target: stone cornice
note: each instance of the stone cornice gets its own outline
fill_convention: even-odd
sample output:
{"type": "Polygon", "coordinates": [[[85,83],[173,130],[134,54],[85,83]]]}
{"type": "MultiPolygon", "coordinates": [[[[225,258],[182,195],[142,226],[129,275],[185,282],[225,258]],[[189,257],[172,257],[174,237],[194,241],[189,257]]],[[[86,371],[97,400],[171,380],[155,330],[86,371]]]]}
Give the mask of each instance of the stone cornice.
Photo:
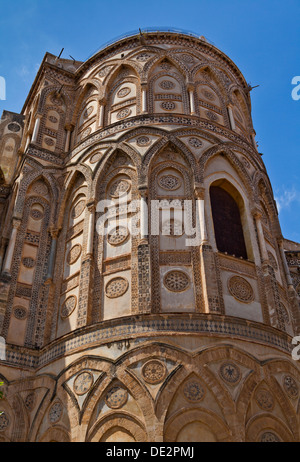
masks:
{"type": "Polygon", "coordinates": [[[153,339],[161,336],[165,337],[177,335],[200,335],[215,338],[217,342],[225,339],[229,342],[238,340],[271,347],[290,355],[292,348],[291,337],[284,332],[269,326],[240,318],[218,315],[193,313],[183,314],[165,314],[158,314],[131,316],[106,321],[79,329],[56,340],[39,350],[6,344],[6,360],[1,364],[12,366],[32,369],[39,369],[61,358],[99,346],[134,338],[146,338],[153,339]]]}
{"type": "MultiPolygon", "coordinates": [[[[220,136],[226,136],[230,141],[252,153],[257,159],[258,155],[251,142],[229,129],[225,127],[196,116],[176,114],[169,115],[163,114],[142,114],[110,125],[92,134],[74,148],[66,160],[71,160],[73,156],[77,154],[82,150],[90,146],[94,143],[101,141],[104,139],[121,131],[141,127],[151,126],[174,125],[186,127],[193,129],[203,129],[220,136]]],[[[262,160],[259,158],[261,164],[262,160]]]]}

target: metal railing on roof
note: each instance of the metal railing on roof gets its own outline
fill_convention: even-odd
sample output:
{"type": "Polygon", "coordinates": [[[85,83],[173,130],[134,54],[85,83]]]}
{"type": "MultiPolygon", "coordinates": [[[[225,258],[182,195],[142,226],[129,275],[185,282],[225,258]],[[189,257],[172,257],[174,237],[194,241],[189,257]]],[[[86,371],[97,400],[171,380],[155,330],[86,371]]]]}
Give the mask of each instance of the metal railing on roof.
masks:
{"type": "Polygon", "coordinates": [[[123,39],[133,37],[142,34],[157,32],[164,32],[176,34],[181,34],[197,38],[213,45],[215,44],[209,40],[205,37],[188,30],[173,28],[166,26],[160,26],[158,27],[148,27],[145,29],[140,29],[127,32],[103,44],[88,57],[89,59],[96,54],[102,50],[115,43],[123,39]]]}

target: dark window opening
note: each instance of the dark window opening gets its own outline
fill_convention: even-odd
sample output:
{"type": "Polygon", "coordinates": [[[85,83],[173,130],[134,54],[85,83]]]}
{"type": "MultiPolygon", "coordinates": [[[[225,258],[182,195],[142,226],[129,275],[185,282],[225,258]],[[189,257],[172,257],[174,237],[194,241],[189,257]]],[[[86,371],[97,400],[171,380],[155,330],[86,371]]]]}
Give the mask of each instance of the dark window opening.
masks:
{"type": "Polygon", "coordinates": [[[210,196],[215,234],[216,244],[219,251],[247,259],[247,254],[244,237],[239,207],[235,200],[227,191],[220,187],[216,186],[210,186],[210,196]]]}

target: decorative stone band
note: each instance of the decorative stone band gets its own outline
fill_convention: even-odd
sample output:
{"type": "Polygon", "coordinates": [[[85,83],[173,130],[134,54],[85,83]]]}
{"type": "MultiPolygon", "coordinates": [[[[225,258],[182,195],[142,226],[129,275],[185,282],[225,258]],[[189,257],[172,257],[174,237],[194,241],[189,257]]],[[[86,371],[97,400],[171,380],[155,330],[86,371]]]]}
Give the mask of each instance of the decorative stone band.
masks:
{"type": "Polygon", "coordinates": [[[263,165],[260,157],[250,141],[238,134],[233,132],[225,127],[217,125],[213,122],[198,117],[198,116],[163,114],[157,114],[149,115],[144,114],[132,117],[130,119],[117,122],[91,135],[85,140],[75,147],[66,160],[66,162],[85,148],[105,138],[121,131],[140,126],[156,125],[171,124],[187,126],[187,125],[191,128],[197,128],[207,130],[217,135],[224,136],[248,150],[252,152],[258,162],[263,165]]]}
{"type": "Polygon", "coordinates": [[[95,325],[84,327],[62,338],[55,341],[38,351],[10,344],[6,344],[6,361],[2,363],[18,366],[37,368],[44,366],[61,357],[104,344],[140,337],[174,336],[174,334],[199,334],[213,336],[220,339],[237,339],[270,346],[291,355],[292,346],[292,338],[285,333],[271,327],[247,320],[236,318],[232,318],[209,314],[165,314],[159,314],[123,317],[119,319],[104,321],[95,325]]]}

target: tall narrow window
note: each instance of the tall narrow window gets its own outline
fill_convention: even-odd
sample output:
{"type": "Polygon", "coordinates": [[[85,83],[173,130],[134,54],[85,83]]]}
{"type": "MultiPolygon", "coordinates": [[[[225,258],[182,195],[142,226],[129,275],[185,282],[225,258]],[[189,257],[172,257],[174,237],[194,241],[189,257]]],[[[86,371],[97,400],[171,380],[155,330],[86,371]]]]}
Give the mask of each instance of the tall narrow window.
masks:
{"type": "Polygon", "coordinates": [[[210,186],[210,195],[213,219],[216,243],[217,247],[220,252],[227,252],[228,254],[247,259],[247,255],[239,206],[231,194],[224,189],[218,186],[210,186]]]}

